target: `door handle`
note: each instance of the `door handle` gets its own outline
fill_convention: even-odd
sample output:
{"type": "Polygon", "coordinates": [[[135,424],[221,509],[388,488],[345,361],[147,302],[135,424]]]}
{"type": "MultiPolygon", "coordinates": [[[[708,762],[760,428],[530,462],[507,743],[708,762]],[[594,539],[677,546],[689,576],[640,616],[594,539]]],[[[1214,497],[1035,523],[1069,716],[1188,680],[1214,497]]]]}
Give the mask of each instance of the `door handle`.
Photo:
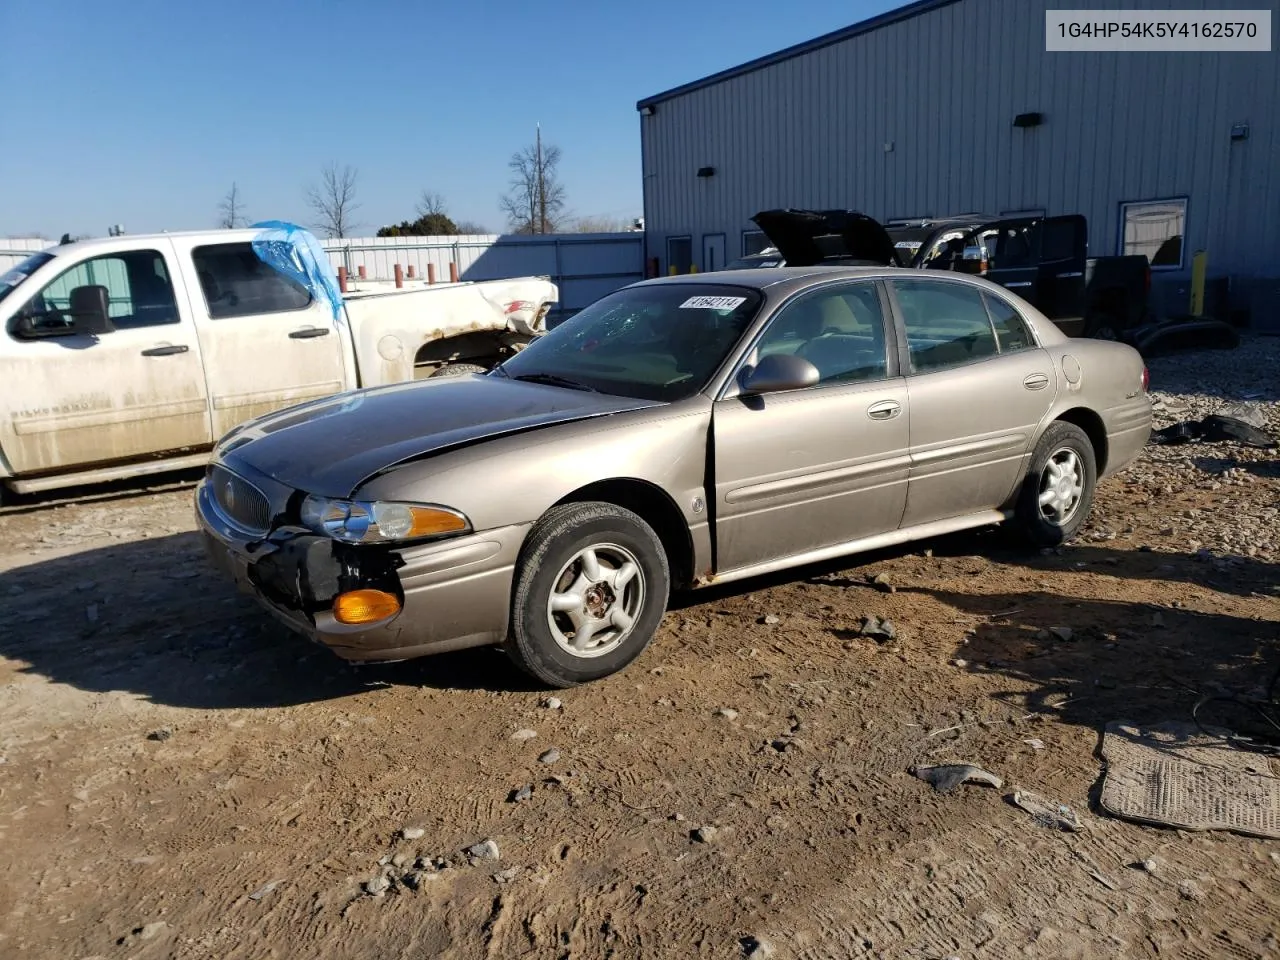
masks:
{"type": "Polygon", "coordinates": [[[901,406],[897,401],[887,400],[872,404],[867,410],[867,414],[871,419],[880,420],[887,420],[898,416],[901,411],[901,406]]]}
{"type": "Polygon", "coordinates": [[[1056,275],[1059,278],[1078,278],[1083,276],[1083,273],[1079,271],[1074,271],[1072,272],[1068,272],[1060,273],[1056,275]]]}
{"type": "Polygon", "coordinates": [[[1007,288],[1018,288],[1029,287],[1033,285],[1033,281],[1019,281],[1015,282],[1010,282],[1003,285],[1007,288]]]}
{"type": "Polygon", "coordinates": [[[305,339],[326,336],[330,333],[329,329],[316,327],[307,327],[289,333],[288,336],[294,339],[305,339]]]}
{"type": "Polygon", "coordinates": [[[167,356],[185,353],[189,351],[188,345],[165,345],[142,350],[140,355],[147,356],[167,356]]]}
{"type": "Polygon", "coordinates": [[[1038,390],[1043,389],[1048,386],[1050,381],[1048,376],[1044,374],[1033,374],[1027,376],[1023,382],[1026,388],[1032,390],[1038,390]]]}

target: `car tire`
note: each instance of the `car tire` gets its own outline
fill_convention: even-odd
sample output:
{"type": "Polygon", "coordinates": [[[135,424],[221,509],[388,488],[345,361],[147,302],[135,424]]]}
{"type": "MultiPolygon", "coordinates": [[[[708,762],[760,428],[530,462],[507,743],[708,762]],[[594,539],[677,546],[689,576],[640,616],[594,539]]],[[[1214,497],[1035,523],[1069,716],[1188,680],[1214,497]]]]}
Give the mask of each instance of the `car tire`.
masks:
{"type": "Polygon", "coordinates": [[[1096,481],[1096,457],[1092,444],[1084,431],[1072,423],[1057,420],[1042,434],[1021,488],[1015,510],[1014,524],[1023,539],[1038,547],[1052,547],[1070,540],[1083,524],[1091,509],[1096,481]]]}
{"type": "Polygon", "coordinates": [[[620,671],[642,653],[653,638],[665,611],[671,584],[667,556],[655,531],[637,514],[608,502],[583,502],[553,507],[534,525],[522,549],[516,567],[506,651],[520,668],[546,685],[563,688],[593,681],[620,671]],[[585,641],[578,639],[588,627],[591,631],[585,641]]]}
{"type": "Polygon", "coordinates": [[[478,364],[466,363],[450,363],[432,372],[427,379],[436,378],[461,376],[471,374],[484,374],[488,372],[487,368],[478,364]]]}

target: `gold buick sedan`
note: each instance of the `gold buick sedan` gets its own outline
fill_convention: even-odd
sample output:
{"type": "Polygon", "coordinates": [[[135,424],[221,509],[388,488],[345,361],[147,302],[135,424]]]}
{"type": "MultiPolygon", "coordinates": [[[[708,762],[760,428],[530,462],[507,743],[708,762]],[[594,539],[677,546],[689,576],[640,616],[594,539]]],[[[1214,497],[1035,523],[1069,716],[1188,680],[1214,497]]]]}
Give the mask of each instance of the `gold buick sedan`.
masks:
{"type": "Polygon", "coordinates": [[[584,683],[623,670],[652,640],[673,590],[694,589],[970,528],[1009,522],[1034,546],[1055,545],[1073,536],[1088,514],[1097,482],[1137,457],[1152,429],[1147,373],[1139,353],[1120,343],[1068,338],[1041,313],[1005,288],[969,275],[888,267],[790,267],[659,278],[634,284],[603,297],[489,372],[356,391],[263,416],[223,437],[196,495],[197,513],[214,561],[280,619],[351,661],[390,661],[478,645],[501,645],[522,668],[551,687],[584,683]]]}

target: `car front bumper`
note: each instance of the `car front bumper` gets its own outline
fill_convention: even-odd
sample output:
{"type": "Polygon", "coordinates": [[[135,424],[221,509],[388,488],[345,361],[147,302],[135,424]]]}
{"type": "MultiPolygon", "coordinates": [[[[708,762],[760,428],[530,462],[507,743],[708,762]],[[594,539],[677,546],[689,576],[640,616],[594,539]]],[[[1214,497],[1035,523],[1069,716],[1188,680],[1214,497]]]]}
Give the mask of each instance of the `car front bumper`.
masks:
{"type": "MultiPolygon", "coordinates": [[[[212,564],[286,626],[324,645],[344,659],[359,662],[403,660],[461,648],[500,643],[507,634],[513,570],[528,525],[494,529],[437,542],[398,548],[344,545],[297,527],[281,527],[262,538],[253,538],[228,522],[214,502],[207,477],[197,485],[194,512],[212,564]],[[338,622],[330,611],[337,593],[366,587],[388,590],[401,596],[401,612],[375,625],[350,626],[338,622]]],[[[269,486],[259,478],[247,478],[261,488],[269,486]]]]}

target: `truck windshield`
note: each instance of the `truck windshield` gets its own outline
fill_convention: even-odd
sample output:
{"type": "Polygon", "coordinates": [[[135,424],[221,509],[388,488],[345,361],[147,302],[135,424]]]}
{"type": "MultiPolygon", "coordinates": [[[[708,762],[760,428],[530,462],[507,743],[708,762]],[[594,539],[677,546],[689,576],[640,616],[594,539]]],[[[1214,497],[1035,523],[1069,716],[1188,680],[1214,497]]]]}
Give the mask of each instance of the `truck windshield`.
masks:
{"type": "Polygon", "coordinates": [[[11,268],[0,276],[0,301],[4,300],[7,296],[41,266],[54,258],[52,254],[37,252],[11,268]]]}
{"type": "Polygon", "coordinates": [[[618,291],[597,301],[534,341],[499,367],[497,374],[519,379],[642,399],[672,402],[685,399],[703,389],[745,332],[764,299],[757,289],[723,284],[703,284],[679,282],[638,286],[618,291]]]}

